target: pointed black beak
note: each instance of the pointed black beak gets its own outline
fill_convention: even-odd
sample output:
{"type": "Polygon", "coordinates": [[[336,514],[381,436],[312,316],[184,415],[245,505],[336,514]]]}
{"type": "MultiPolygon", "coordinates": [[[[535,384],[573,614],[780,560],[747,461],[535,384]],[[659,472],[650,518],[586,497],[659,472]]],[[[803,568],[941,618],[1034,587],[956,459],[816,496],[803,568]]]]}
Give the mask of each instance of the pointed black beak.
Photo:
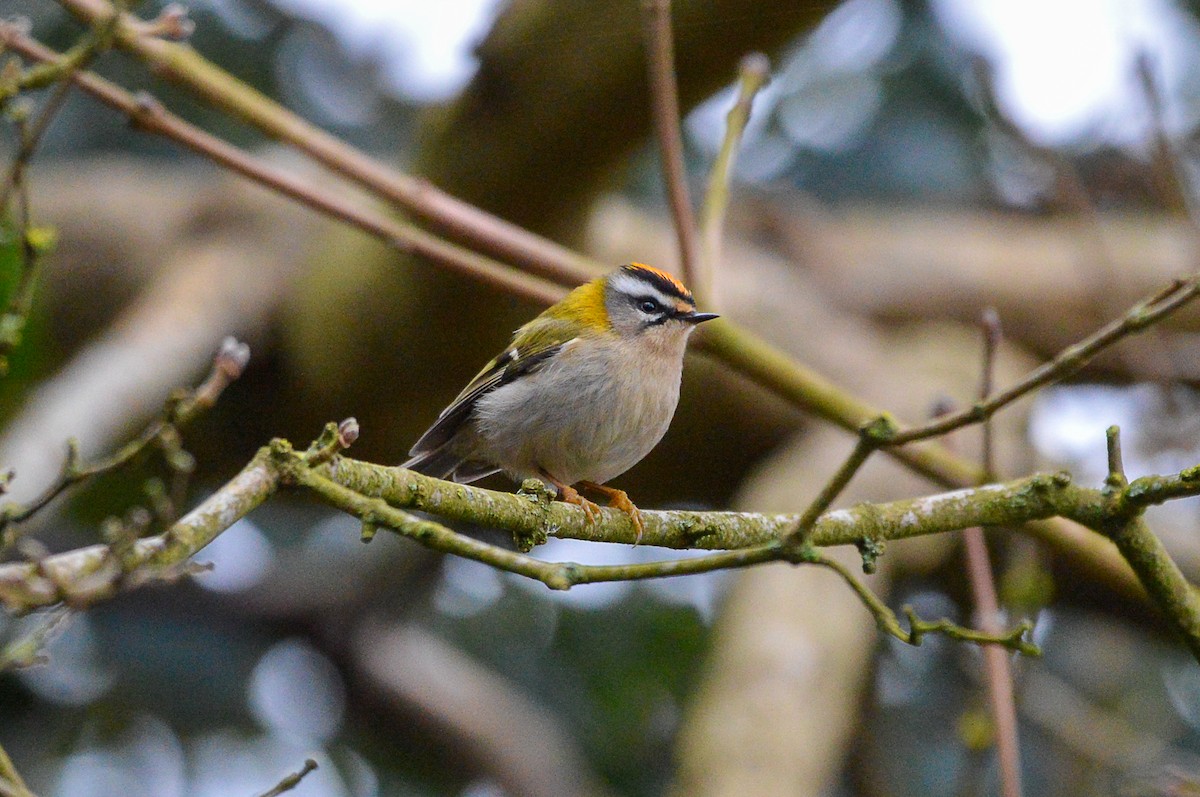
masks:
{"type": "Polygon", "coordinates": [[[679,319],[691,324],[696,325],[720,317],[715,313],[702,313],[693,311],[679,315],[679,319]]]}

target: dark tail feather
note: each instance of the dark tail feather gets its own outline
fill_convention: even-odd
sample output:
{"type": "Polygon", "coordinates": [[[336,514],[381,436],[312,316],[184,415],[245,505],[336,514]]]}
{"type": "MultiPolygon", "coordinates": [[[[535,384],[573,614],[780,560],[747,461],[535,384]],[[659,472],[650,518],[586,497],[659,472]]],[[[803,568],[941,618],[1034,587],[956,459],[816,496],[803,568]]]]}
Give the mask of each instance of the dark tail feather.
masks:
{"type": "Polygon", "coordinates": [[[453,481],[465,484],[473,482],[500,471],[501,469],[490,464],[477,461],[468,460],[463,462],[456,467],[451,477],[453,481]]]}
{"type": "Polygon", "coordinates": [[[450,451],[445,446],[416,455],[401,466],[435,478],[446,479],[461,483],[470,483],[501,470],[490,464],[464,458],[450,451]]]}
{"type": "Polygon", "coordinates": [[[401,466],[422,474],[441,479],[446,479],[464,462],[463,458],[459,455],[450,451],[445,447],[441,447],[416,455],[401,466]]]}

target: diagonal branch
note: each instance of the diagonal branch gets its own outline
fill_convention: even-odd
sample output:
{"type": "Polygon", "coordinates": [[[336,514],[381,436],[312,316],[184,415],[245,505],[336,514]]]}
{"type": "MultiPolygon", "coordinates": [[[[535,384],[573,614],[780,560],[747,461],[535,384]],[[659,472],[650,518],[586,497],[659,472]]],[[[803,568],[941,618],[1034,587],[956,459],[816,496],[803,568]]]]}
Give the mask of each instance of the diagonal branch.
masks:
{"type": "MultiPolygon", "coordinates": [[[[348,201],[329,195],[282,171],[269,166],[238,148],[175,116],[147,94],[135,95],[91,72],[73,72],[69,78],[85,91],[128,117],[133,125],[145,132],[164,136],[234,172],[246,177],[310,208],[363,231],[400,250],[423,255],[456,271],[511,293],[545,303],[557,301],[565,292],[562,288],[542,278],[523,273],[496,261],[451,243],[411,225],[376,212],[362,210],[348,201]]],[[[61,58],[58,54],[25,36],[14,24],[0,20],[0,42],[26,57],[49,63],[61,58]]]]}
{"type": "MultiPolygon", "coordinates": [[[[122,13],[114,37],[114,45],[144,61],[156,75],[188,87],[208,103],[253,126],[271,138],[292,145],[326,167],[449,234],[497,258],[522,265],[535,274],[564,285],[576,285],[604,272],[604,265],[445,193],[429,182],[395,170],[300,117],[210,61],[190,47],[147,34],[137,18],[122,13]]],[[[114,10],[110,0],[58,0],[65,9],[87,25],[110,17],[114,10]]]]}
{"type": "Polygon", "coordinates": [[[1036,368],[1017,383],[964,411],[952,414],[923,426],[898,432],[888,444],[897,445],[932,438],[987,419],[1009,404],[1039,388],[1060,380],[1076,372],[1102,351],[1132,335],[1141,332],[1192,301],[1200,294],[1200,274],[1194,274],[1182,279],[1177,279],[1163,289],[1132,307],[1120,317],[1106,324],[1090,336],[1066,348],[1049,361],[1036,368]]]}

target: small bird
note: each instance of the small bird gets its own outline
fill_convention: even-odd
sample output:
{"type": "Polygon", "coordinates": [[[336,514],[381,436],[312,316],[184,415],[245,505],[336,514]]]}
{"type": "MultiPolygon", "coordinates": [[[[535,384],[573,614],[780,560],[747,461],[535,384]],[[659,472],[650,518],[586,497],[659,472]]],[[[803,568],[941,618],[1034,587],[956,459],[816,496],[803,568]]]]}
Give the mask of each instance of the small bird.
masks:
{"type": "Polygon", "coordinates": [[[502,470],[518,481],[532,476],[553,485],[562,501],[580,506],[593,523],[600,513],[597,505],[580,495],[573,484],[606,497],[610,505],[630,515],[640,542],[643,526],[639,512],[626,493],[603,484],[637,464],[664,436],[678,403],[684,351],[690,334],[698,324],[719,316],[698,312],[691,292],[670,273],[639,263],[631,263],[581,286],[516,331],[509,346],[483,368],[413,446],[404,468],[466,484],[502,470]]]}

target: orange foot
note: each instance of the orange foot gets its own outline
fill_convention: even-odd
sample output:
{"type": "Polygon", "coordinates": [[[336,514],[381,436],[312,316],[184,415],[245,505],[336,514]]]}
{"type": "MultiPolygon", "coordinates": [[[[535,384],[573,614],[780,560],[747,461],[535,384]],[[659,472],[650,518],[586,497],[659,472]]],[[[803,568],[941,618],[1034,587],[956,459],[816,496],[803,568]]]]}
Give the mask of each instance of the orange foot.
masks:
{"type": "Polygon", "coordinates": [[[626,513],[630,518],[636,530],[635,545],[639,544],[643,536],[644,526],[640,513],[625,491],[592,482],[584,481],[579,483],[581,487],[603,495],[608,498],[608,505],[626,513]]]}
{"type": "Polygon", "coordinates": [[[579,506],[585,514],[590,525],[598,522],[601,516],[599,506],[581,495],[573,487],[558,480],[543,470],[539,474],[558,490],[558,499],[562,502],[579,506]]]}

